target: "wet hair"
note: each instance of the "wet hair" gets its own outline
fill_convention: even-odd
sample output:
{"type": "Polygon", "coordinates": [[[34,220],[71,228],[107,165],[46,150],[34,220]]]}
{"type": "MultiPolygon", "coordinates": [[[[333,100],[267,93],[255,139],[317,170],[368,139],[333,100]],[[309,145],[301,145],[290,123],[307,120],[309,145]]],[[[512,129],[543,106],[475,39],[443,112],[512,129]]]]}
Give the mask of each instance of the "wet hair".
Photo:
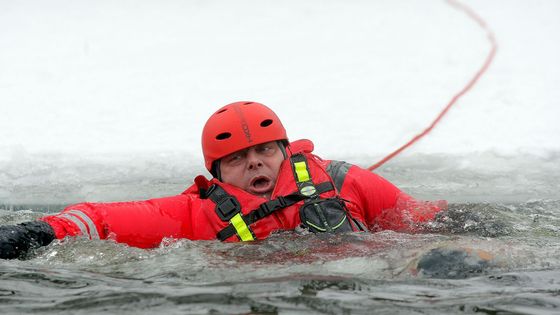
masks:
{"type": "MultiPolygon", "coordinates": [[[[222,181],[221,174],[220,165],[221,159],[217,160],[215,160],[212,164],[212,166],[210,172],[214,178],[219,179],[217,180],[222,181]]],[[[289,143],[287,140],[277,140],[276,142],[285,159],[288,157],[286,150],[286,148],[289,143]]]]}

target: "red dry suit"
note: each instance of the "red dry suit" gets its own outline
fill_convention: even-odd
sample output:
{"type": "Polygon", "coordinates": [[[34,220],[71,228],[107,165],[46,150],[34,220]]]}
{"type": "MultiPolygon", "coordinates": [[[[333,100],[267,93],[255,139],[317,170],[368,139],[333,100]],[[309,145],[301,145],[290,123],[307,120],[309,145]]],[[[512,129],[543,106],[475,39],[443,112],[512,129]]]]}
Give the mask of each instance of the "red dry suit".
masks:
{"type": "Polygon", "coordinates": [[[185,238],[193,240],[211,240],[219,238],[228,241],[235,241],[266,238],[273,232],[279,230],[292,230],[302,224],[300,208],[310,200],[297,199],[302,195],[298,191],[315,193],[315,197],[323,199],[332,198],[343,200],[347,217],[353,230],[368,230],[373,231],[385,229],[412,231],[415,223],[433,219],[436,213],[446,206],[445,202],[436,203],[416,201],[383,178],[362,168],[344,162],[324,160],[312,154],[313,144],[307,140],[300,140],[288,146],[288,154],[291,158],[286,159],[281,166],[271,200],[251,194],[234,186],[223,183],[215,179],[207,180],[201,176],[197,177],[196,182],[180,195],[140,201],[104,203],[82,203],[69,206],[60,213],[40,218],[53,227],[57,238],[69,236],[83,235],[93,239],[110,239],[140,248],[157,247],[164,238],[185,238]],[[296,157],[301,158],[303,167],[296,171],[298,163],[291,161],[296,157]]]}

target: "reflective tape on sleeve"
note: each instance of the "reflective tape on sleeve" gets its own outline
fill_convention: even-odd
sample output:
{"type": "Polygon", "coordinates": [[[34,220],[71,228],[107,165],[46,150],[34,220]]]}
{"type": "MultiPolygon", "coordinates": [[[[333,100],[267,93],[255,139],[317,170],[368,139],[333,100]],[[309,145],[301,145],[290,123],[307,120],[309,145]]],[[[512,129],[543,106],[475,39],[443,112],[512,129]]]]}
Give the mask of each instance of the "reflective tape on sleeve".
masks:
{"type": "Polygon", "coordinates": [[[89,233],[91,237],[91,239],[100,239],[99,233],[98,232],[96,226],[89,216],[82,212],[82,211],[71,209],[73,210],[68,211],[68,213],[70,213],[80,218],[84,221],[85,221],[89,229],[89,233]]]}
{"type": "Polygon", "coordinates": [[[242,241],[252,241],[255,239],[254,238],[249,228],[243,219],[241,215],[241,213],[238,213],[230,220],[236,231],[242,241]]]}
{"type": "Polygon", "coordinates": [[[82,221],[76,217],[72,215],[65,213],[61,214],[57,216],[60,217],[70,220],[73,223],[79,228],[82,235],[87,236],[91,239],[91,235],[90,235],[88,230],[82,221]]]}
{"type": "Polygon", "coordinates": [[[67,219],[74,223],[80,230],[81,234],[91,239],[100,239],[100,237],[94,223],[86,214],[81,211],[77,210],[71,210],[58,215],[58,217],[62,217],[67,219]]]}

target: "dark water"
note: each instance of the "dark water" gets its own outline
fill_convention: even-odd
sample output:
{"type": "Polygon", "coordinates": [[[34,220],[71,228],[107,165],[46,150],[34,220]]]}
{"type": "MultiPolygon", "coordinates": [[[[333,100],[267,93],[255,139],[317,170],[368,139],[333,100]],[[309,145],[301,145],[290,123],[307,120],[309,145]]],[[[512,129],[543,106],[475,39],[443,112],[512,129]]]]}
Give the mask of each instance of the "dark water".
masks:
{"type": "MultiPolygon", "coordinates": [[[[499,156],[483,157],[485,167],[471,168],[454,158],[417,156],[408,160],[404,158],[381,170],[382,174],[415,196],[428,199],[447,197],[451,202],[450,211],[436,220],[418,227],[420,233],[412,234],[384,231],[375,233],[328,236],[291,232],[279,233],[264,241],[238,244],[168,240],[158,249],[143,250],[107,241],[91,241],[77,238],[58,241],[31,254],[26,260],[0,261],[0,314],[7,314],[154,314],[315,314],[440,314],[463,313],[504,314],[560,314],[560,200],[558,193],[558,157],[525,157],[504,162],[499,156]],[[437,275],[418,270],[418,263],[435,249],[448,253],[458,250],[481,254],[467,257],[466,264],[443,258],[437,275]],[[534,160],[540,162],[540,169],[525,169],[520,166],[533,164],[534,160]],[[485,259],[483,266],[476,259],[482,255],[485,259]]],[[[74,201],[68,192],[72,189],[99,195],[120,184],[122,195],[107,195],[105,200],[122,199],[140,193],[134,188],[143,185],[152,187],[154,192],[181,190],[179,177],[163,166],[156,172],[147,172],[143,182],[135,181],[150,167],[136,164],[129,167],[93,164],[62,163],[51,169],[46,161],[33,171],[19,164],[3,165],[4,180],[0,192],[4,192],[0,214],[0,225],[31,220],[59,207],[48,198],[49,192],[61,196],[61,205],[74,201]],[[75,185],[65,184],[65,177],[52,174],[78,174],[76,166],[95,175],[88,181],[79,175],[75,185]],[[6,176],[11,176],[13,185],[7,184],[6,176]]],[[[182,176],[189,177],[191,170],[179,170],[182,176]]]]}

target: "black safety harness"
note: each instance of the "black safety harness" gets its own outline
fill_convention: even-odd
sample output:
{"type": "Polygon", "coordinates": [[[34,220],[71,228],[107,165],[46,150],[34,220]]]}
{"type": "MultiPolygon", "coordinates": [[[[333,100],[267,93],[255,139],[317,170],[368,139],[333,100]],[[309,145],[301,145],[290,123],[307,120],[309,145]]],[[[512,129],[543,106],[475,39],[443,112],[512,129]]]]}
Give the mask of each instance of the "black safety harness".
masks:
{"type": "MultiPolygon", "coordinates": [[[[223,188],[216,184],[212,185],[207,191],[201,193],[201,197],[211,199],[216,205],[215,210],[218,216],[224,221],[229,221],[229,225],[217,233],[217,239],[223,241],[237,234],[240,240],[245,241],[251,241],[256,239],[250,225],[270,215],[276,211],[289,207],[303,200],[307,201],[317,200],[321,199],[320,195],[336,189],[330,181],[314,184],[312,181],[306,157],[302,154],[294,154],[290,159],[290,161],[298,190],[290,194],[273,199],[263,203],[257,208],[244,215],[241,211],[241,205],[235,197],[226,192],[223,188]]],[[[334,166],[337,175],[342,167],[342,176],[335,176],[335,183],[339,191],[349,167],[347,163],[340,162],[334,166]]]]}

